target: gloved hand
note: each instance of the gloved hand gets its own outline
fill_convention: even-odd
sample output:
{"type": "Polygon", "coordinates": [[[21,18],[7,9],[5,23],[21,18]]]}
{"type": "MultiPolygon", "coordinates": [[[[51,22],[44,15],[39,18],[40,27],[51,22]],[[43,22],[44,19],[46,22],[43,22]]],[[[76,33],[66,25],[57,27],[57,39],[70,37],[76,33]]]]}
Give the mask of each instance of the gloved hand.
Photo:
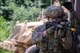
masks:
{"type": "Polygon", "coordinates": [[[51,27],[47,29],[46,32],[48,34],[54,34],[54,28],[51,27]]]}

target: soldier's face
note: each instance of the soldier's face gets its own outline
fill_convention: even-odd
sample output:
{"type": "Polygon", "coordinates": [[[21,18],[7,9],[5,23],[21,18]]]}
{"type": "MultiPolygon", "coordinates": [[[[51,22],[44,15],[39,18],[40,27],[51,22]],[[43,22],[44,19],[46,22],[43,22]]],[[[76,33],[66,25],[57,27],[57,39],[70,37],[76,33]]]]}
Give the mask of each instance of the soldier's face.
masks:
{"type": "Polygon", "coordinates": [[[55,21],[53,22],[58,22],[62,19],[59,17],[54,17],[54,15],[49,14],[46,16],[50,22],[51,22],[55,21]]]}
{"type": "Polygon", "coordinates": [[[53,18],[55,19],[52,18],[47,19],[51,22],[58,22],[62,20],[58,18],[53,18]]]}
{"type": "Polygon", "coordinates": [[[47,19],[51,22],[56,21],[55,19],[51,18],[47,19]]]}

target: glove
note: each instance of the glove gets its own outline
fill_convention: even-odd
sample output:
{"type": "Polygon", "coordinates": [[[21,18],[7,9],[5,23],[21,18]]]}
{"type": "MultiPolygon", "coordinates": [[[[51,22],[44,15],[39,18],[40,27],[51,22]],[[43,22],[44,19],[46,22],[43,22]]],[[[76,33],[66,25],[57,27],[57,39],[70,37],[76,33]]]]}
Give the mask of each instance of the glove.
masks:
{"type": "Polygon", "coordinates": [[[54,28],[51,27],[46,30],[47,35],[49,35],[50,33],[50,35],[54,34],[54,28]]]}

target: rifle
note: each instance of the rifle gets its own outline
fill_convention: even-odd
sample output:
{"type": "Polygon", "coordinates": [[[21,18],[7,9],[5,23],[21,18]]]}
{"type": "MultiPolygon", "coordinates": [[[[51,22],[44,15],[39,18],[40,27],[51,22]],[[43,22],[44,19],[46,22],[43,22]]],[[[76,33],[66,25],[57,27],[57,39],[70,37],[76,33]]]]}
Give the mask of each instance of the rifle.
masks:
{"type": "MultiPolygon", "coordinates": [[[[62,53],[63,50],[63,47],[64,47],[68,49],[68,48],[71,48],[72,47],[72,36],[73,34],[72,33],[75,32],[75,28],[73,28],[71,27],[71,23],[68,21],[67,20],[64,20],[58,23],[53,23],[50,26],[54,30],[54,36],[53,36],[53,46],[54,48],[53,48],[53,51],[54,53],[62,53]],[[67,40],[70,41],[70,45],[68,44],[68,46],[65,45],[65,43],[62,41],[62,38],[65,38],[66,37],[66,38],[69,38],[70,40],[67,40]],[[64,35],[62,36],[62,32],[61,32],[62,29],[64,29],[64,35]],[[66,35],[66,34],[68,30],[68,32],[71,34],[66,35]],[[69,36],[71,36],[69,37],[69,36]],[[52,26],[51,26],[52,25],[52,26]],[[70,40],[71,40],[71,41],[70,40]],[[63,45],[64,44],[64,45],[63,45]],[[65,46],[64,45],[65,45],[65,46]]],[[[48,34],[48,35],[51,35],[51,34],[48,34]]],[[[52,37],[52,36],[51,37],[52,37]]],[[[48,52],[49,53],[49,52],[48,52]]]]}

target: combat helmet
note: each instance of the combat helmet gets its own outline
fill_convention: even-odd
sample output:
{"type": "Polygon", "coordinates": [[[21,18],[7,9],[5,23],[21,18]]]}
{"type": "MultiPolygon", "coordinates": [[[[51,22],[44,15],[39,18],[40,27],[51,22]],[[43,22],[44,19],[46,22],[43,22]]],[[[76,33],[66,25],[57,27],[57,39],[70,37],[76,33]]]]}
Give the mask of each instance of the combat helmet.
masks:
{"type": "Polygon", "coordinates": [[[59,17],[63,15],[64,15],[64,11],[62,7],[60,6],[49,6],[46,10],[44,14],[46,17],[47,18],[53,18],[53,19],[57,17],[59,17]]]}

